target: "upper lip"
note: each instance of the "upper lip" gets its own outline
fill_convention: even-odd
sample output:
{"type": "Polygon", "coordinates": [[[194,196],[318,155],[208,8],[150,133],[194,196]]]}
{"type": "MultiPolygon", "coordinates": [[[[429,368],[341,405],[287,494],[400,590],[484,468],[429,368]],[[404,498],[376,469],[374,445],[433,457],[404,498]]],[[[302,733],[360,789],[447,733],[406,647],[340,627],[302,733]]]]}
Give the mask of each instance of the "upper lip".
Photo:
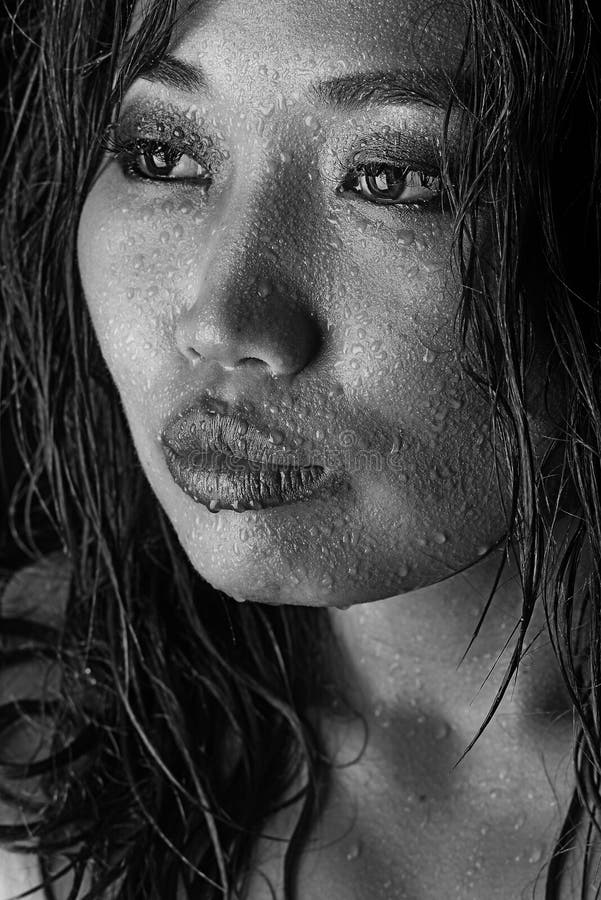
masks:
{"type": "Polygon", "coordinates": [[[203,397],[179,411],[168,420],[161,434],[161,442],[178,455],[193,462],[194,455],[200,453],[213,453],[244,459],[263,467],[284,468],[302,468],[308,466],[323,466],[313,457],[310,442],[298,436],[292,438],[284,434],[279,425],[271,429],[263,429],[250,420],[250,415],[237,406],[212,398],[203,397]]]}

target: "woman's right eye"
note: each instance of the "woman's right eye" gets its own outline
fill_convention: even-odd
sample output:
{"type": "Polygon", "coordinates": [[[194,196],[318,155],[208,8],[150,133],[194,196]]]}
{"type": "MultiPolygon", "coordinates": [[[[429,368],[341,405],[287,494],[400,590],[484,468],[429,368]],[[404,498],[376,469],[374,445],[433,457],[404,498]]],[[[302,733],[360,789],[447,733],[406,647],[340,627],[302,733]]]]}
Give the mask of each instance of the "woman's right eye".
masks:
{"type": "Polygon", "coordinates": [[[198,182],[206,186],[212,179],[211,170],[205,165],[183,151],[161,142],[138,139],[134,142],[112,147],[112,151],[120,163],[126,175],[135,178],[157,181],[175,181],[198,182]]]}

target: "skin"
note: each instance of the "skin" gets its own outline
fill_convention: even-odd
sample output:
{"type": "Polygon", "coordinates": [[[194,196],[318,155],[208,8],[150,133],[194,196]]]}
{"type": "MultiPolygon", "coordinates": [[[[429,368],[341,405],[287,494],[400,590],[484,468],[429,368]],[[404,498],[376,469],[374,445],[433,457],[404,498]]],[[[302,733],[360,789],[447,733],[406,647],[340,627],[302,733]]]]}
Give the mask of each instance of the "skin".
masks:
{"type": "MultiPolygon", "coordinates": [[[[79,262],[85,295],[105,359],[117,384],[143,468],[194,566],[211,584],[239,600],[328,606],[340,649],[340,682],[366,720],[371,734],[362,762],[335,774],[330,802],[301,869],[302,896],[308,900],[335,886],[339,896],[434,898],[453,884],[452,896],[514,898],[535,875],[569,798],[570,710],[547,642],[541,638],[490,728],[458,769],[452,769],[482,721],[498,686],[505,655],[484,690],[480,689],[520,614],[522,593],[511,563],[483,634],[457,670],[495,576],[505,527],[488,430],[489,410],[462,372],[453,322],[460,296],[449,266],[452,219],[433,205],[379,205],[353,191],[335,191],[350,169],[344,162],[366,142],[370,159],[382,157],[370,135],[387,127],[399,134],[408,162],[425,169],[440,139],[444,110],[423,104],[374,104],[352,110],[320,105],[306,95],[310,82],[363,71],[457,65],[466,27],[457,5],[448,2],[424,18],[421,4],[376,0],[291,3],[221,1],[202,5],[182,20],[170,50],[174,56],[205,70],[208,88],[183,91],[140,78],[125,96],[122,120],[148,140],[182,127],[211,140],[221,159],[208,192],[197,183],[145,181],[126,174],[117,160],[108,158],[86,200],[79,227],[79,262]],[[213,513],[184,494],[169,475],[158,438],[168,418],[203,392],[248,407],[249,418],[281,432],[287,447],[300,437],[317,462],[327,456],[342,461],[340,486],[301,502],[265,510],[213,513]],[[496,803],[490,791],[501,781],[496,803]]],[[[538,358],[531,367],[530,425],[539,457],[549,446],[553,430],[539,398],[544,361],[538,358]]],[[[361,735],[332,712],[320,720],[330,748],[360,749],[361,735]]],[[[259,847],[258,863],[281,888],[281,854],[269,840],[259,847]]],[[[294,812],[271,823],[270,833],[289,834],[294,812]]],[[[257,876],[250,897],[270,896],[257,876]]]]}
{"type": "MultiPolygon", "coordinates": [[[[411,47],[411,28],[388,28],[386,6],[370,1],[359,18],[352,4],[309,3],[300,18],[293,3],[239,12],[235,4],[224,2],[202,8],[183,28],[174,52],[207,72],[208,91],[186,93],[141,80],[127,93],[123,113],[129,136],[141,120],[141,137],[156,137],[156,122],[170,135],[175,127],[189,127],[228,154],[207,193],[197,183],[144,181],[126,177],[115,160],[104,168],[86,200],[79,228],[79,261],[85,294],[103,352],[118,387],[145,472],[197,570],[215,586],[238,599],[333,606],[376,600],[437,582],[473,562],[504,535],[505,524],[498,497],[488,430],[489,410],[463,375],[452,325],[459,298],[449,270],[451,217],[437,208],[378,205],[353,191],[335,192],[350,169],[343,161],[366,145],[369,159],[383,157],[370,135],[387,127],[401,136],[403,154],[425,170],[441,136],[444,111],[423,104],[379,105],[357,110],[324,108],[303,98],[311,82],[371,69],[420,66],[411,47]],[[158,437],[168,418],[204,391],[227,403],[247,403],[251,420],[280,431],[286,448],[302,441],[315,462],[333,459],[343,475],[338,490],[270,510],[212,513],[182,493],[169,474],[158,437]]],[[[418,6],[398,4],[400,22],[414,23],[422,65],[454,67],[464,34],[454,5],[421,32],[418,6]]],[[[544,435],[548,422],[534,414],[532,430],[544,435]]]]}

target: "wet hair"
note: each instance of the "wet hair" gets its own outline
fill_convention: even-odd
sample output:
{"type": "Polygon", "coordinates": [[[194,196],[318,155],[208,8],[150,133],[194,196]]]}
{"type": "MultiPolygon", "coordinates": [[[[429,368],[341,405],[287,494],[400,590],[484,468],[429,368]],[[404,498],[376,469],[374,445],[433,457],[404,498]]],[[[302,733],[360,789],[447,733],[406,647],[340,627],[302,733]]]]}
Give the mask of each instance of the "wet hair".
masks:
{"type": "MultiPolygon", "coordinates": [[[[0,224],[2,319],[0,327],[3,528],[0,537],[0,563],[5,574],[59,550],[70,560],[70,580],[64,629],[17,613],[0,618],[0,677],[16,666],[42,662],[61,674],[0,705],[0,809],[22,811],[0,825],[1,844],[40,855],[49,897],[57,858],[74,871],[73,900],[88,870],[87,897],[162,898],[166,896],[242,897],[258,834],[272,812],[300,799],[303,809],[285,855],[285,895],[295,896],[295,869],[306,833],[326,799],[330,768],[311,711],[335,699],[324,651],[331,644],[326,610],[236,603],[207,584],[192,568],[141,471],[118,395],[101,357],[85,305],[76,262],[76,231],[81,208],[101,159],[103,134],[122,95],[137,74],[165,51],[178,13],[174,0],[146,0],[143,18],[131,29],[132,1],[41,0],[4,6],[3,57],[12,60],[1,103],[6,122],[2,150],[3,215],[0,224]],[[2,748],[10,735],[34,722],[51,735],[34,757],[7,761],[2,748]]],[[[460,0],[469,12],[469,27],[451,109],[461,117],[461,150],[454,162],[443,141],[443,177],[454,218],[453,265],[463,287],[456,325],[466,371],[488,399],[500,481],[508,498],[506,548],[518,561],[524,606],[510,664],[491,715],[519,665],[535,604],[544,603],[551,640],[579,723],[573,751],[577,790],[546,872],[547,898],[557,896],[575,828],[584,821],[593,846],[601,812],[601,503],[600,297],[599,24],[586,0],[460,0]],[[550,492],[549,463],[535,460],[528,417],[528,367],[535,352],[544,352],[550,386],[566,397],[555,446],[562,451],[552,475],[574,495],[570,539],[556,546],[549,532],[565,493],[550,492]],[[484,244],[493,250],[494,279],[485,255],[484,244]]],[[[590,849],[586,850],[581,896],[595,896],[590,849]]]]}

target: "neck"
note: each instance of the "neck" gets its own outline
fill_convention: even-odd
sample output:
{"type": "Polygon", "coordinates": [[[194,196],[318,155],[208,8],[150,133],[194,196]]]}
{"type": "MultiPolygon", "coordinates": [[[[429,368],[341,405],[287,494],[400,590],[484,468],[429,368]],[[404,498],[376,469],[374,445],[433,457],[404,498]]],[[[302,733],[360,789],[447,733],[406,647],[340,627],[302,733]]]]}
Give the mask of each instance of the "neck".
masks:
{"type": "MultiPolygon", "coordinates": [[[[468,744],[485,719],[508,667],[514,642],[512,636],[519,623],[522,609],[522,592],[514,561],[507,560],[495,595],[478,636],[469,646],[501,564],[503,551],[494,551],[467,569],[437,584],[406,594],[330,612],[333,631],[342,655],[342,688],[351,703],[373,726],[396,718],[422,720],[426,716],[437,723],[440,731],[451,730],[468,744]]],[[[541,603],[537,609],[528,630],[525,646],[536,638],[520,665],[517,678],[509,687],[495,717],[499,723],[510,718],[513,732],[527,738],[543,730],[547,733],[550,725],[571,732],[571,706],[547,635],[541,603]]]]}

